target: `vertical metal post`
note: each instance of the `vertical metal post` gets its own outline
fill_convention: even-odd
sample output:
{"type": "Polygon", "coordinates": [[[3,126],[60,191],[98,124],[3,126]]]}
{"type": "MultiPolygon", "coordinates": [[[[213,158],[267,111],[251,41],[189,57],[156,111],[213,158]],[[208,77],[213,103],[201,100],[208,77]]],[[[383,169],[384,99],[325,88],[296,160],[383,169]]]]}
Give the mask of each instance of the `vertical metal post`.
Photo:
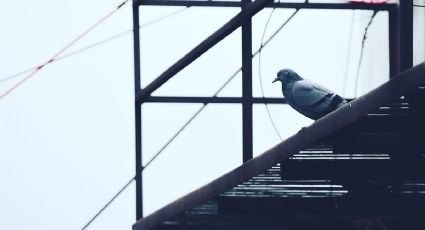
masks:
{"type": "MultiPolygon", "coordinates": [[[[142,166],[142,148],[141,144],[142,139],[141,132],[141,105],[135,99],[135,166],[136,174],[135,178],[136,182],[136,220],[142,219],[143,215],[143,199],[142,166]]],[[[140,74],[140,51],[139,10],[139,5],[136,0],[133,0],[133,32],[134,54],[134,62],[135,94],[141,89],[140,74]]]]}
{"type": "Polygon", "coordinates": [[[392,78],[396,76],[400,71],[399,49],[399,23],[398,25],[399,18],[398,9],[396,8],[392,8],[392,9],[388,11],[389,19],[389,66],[390,78],[392,78]]]}
{"type": "Polygon", "coordinates": [[[413,66],[413,0],[403,0],[399,2],[400,6],[400,70],[403,71],[413,66]]]}
{"type": "MultiPolygon", "coordinates": [[[[253,103],[252,92],[252,27],[251,18],[244,20],[242,27],[242,96],[243,100],[242,104],[243,112],[242,110],[243,122],[243,163],[253,158],[253,124],[252,107],[253,103]]],[[[251,3],[251,0],[242,0],[242,10],[251,3]]]]}

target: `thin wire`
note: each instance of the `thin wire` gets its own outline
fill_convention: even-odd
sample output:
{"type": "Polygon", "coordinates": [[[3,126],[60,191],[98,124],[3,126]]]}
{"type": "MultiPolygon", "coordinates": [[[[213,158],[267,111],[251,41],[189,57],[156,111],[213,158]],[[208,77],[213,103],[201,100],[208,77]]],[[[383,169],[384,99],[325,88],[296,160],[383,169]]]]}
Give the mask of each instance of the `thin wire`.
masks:
{"type": "Polygon", "coordinates": [[[120,194],[126,190],[133,181],[135,178],[135,176],[129,180],[112,198],[89,220],[87,224],[82,227],[81,230],[84,230],[91,225],[98,216],[114,201],[120,194]]]}
{"type": "Polygon", "coordinates": [[[355,97],[357,97],[358,86],[359,82],[359,75],[362,62],[364,50],[366,38],[367,38],[367,33],[369,28],[373,21],[373,20],[377,14],[377,11],[374,11],[368,23],[365,28],[363,36],[362,43],[361,51],[359,60],[358,65],[355,82],[355,97]]]}
{"type": "MultiPolygon", "coordinates": [[[[264,37],[272,16],[276,8],[275,6],[270,13],[266,23],[263,31],[260,49],[259,53],[258,64],[258,68],[260,84],[261,91],[263,99],[265,98],[264,95],[265,95],[264,92],[262,80],[261,62],[263,43],[264,37]]],[[[282,140],[282,138],[272,117],[267,103],[264,103],[269,119],[276,133],[280,140],[281,142],[282,140]]]]}
{"type": "MultiPolygon", "coordinates": [[[[263,86],[262,77],[261,60],[262,52],[261,54],[263,47],[264,49],[264,43],[265,34],[267,30],[269,24],[276,7],[274,7],[271,12],[265,25],[262,36],[260,49],[259,50],[258,66],[259,76],[260,86],[263,100],[265,99],[265,95],[263,86]]],[[[279,132],[275,123],[271,115],[271,113],[267,103],[265,102],[264,104],[270,121],[276,133],[280,140],[281,142],[283,139],[279,132]]],[[[281,28],[283,28],[299,11],[299,9],[296,9],[288,19],[282,24],[281,28]]]]}
{"type": "Polygon", "coordinates": [[[187,6],[183,8],[172,12],[163,16],[157,18],[143,24],[139,27],[146,27],[164,20],[179,14],[189,9],[192,6],[187,6]]]}
{"type": "Polygon", "coordinates": [[[425,7],[425,5],[421,5],[413,4],[414,7],[425,7]]]}
{"type": "MultiPolygon", "coordinates": [[[[107,208],[128,188],[135,178],[137,176],[133,176],[114,196],[91,218],[81,229],[81,230],[85,230],[87,228],[96,220],[98,216],[100,216],[103,211],[107,208]]],[[[178,11],[180,12],[175,12],[171,14],[162,17],[142,25],[143,26],[147,26],[176,14],[181,12],[183,11],[178,11]]],[[[229,80],[224,84],[228,84],[228,82],[230,82],[233,77],[229,80]]],[[[117,37],[122,36],[119,34],[114,36],[113,37],[117,37]]],[[[223,85],[220,89],[221,92],[221,89],[225,87],[223,85]]],[[[112,37],[110,38],[103,40],[110,40],[112,37]]],[[[128,33],[124,32],[120,34],[128,33]]],[[[185,9],[189,8],[190,7],[186,7],[185,9]]],[[[133,31],[132,29],[130,32],[133,31]]]]}
{"type": "MultiPolygon", "coordinates": [[[[123,32],[110,37],[98,42],[92,44],[77,50],[68,54],[62,56],[55,59],[53,59],[51,63],[59,61],[88,50],[90,49],[119,38],[127,34],[132,32],[132,30],[128,30],[128,31],[123,32]]],[[[20,76],[21,75],[37,69],[40,65],[38,65],[33,67],[7,77],[0,79],[0,82],[6,82],[20,76]]]]}
{"type": "Polygon", "coordinates": [[[295,16],[295,13],[293,13],[285,22],[281,24],[275,32],[263,43],[262,42],[262,46],[252,55],[255,56],[256,56],[262,49],[263,48],[267,45],[268,45],[268,44],[286,25],[293,16],[295,16]]]}
{"type": "Polygon", "coordinates": [[[355,17],[355,10],[352,10],[352,13],[350,27],[349,38],[347,50],[347,54],[345,66],[345,71],[343,85],[343,95],[345,95],[347,87],[349,68],[350,59],[351,55],[352,45],[352,39],[355,17]]]}
{"type": "MultiPolygon", "coordinates": [[[[142,171],[145,169],[160,155],[175,139],[201,112],[205,109],[208,104],[204,103],[202,107],[189,118],[189,120],[174,134],[161,148],[146,164],[142,169],[142,171]]],[[[230,78],[217,90],[213,96],[213,97],[217,97],[220,92],[234,79],[241,70],[243,68],[239,68],[234,74],[232,74],[230,78]]]]}
{"type": "MultiPolygon", "coordinates": [[[[133,28],[129,30],[125,31],[114,35],[105,39],[92,44],[65,55],[59,57],[52,60],[51,63],[56,62],[61,60],[75,55],[91,49],[106,43],[110,42],[133,32],[133,28]]],[[[152,25],[163,20],[176,15],[188,9],[191,6],[187,6],[187,7],[178,10],[166,15],[159,17],[141,25],[140,26],[139,28],[144,28],[152,25]]],[[[0,83],[6,82],[36,69],[42,65],[38,65],[33,67],[32,67],[22,71],[0,79],[0,83]]]]}
{"type": "Polygon", "coordinates": [[[94,24],[87,29],[60,50],[54,55],[46,62],[42,65],[41,65],[31,72],[30,74],[20,81],[12,86],[11,88],[1,95],[0,96],[0,100],[7,96],[8,95],[13,91],[32,77],[41,70],[47,65],[53,62],[54,58],[55,59],[72,46],[83,37],[86,35],[114,14],[126,4],[129,0],[125,0],[125,1],[120,4],[120,5],[110,12],[103,17],[94,24]]]}

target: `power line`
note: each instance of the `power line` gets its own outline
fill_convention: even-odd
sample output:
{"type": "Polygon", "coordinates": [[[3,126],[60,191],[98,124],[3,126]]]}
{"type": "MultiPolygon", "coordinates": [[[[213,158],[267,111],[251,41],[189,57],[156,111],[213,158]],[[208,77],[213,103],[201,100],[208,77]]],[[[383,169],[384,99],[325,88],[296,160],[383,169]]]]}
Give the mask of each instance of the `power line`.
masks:
{"type": "MultiPolygon", "coordinates": [[[[70,53],[56,58],[51,61],[51,63],[59,61],[75,55],[89,50],[96,47],[107,43],[117,39],[133,32],[133,31],[134,30],[130,29],[114,35],[107,38],[103,40],[99,41],[87,46],[70,53]]],[[[190,6],[186,7],[157,18],[150,21],[139,26],[141,27],[138,28],[143,28],[147,27],[164,20],[168,18],[176,15],[188,9],[190,6]]],[[[27,69],[0,79],[0,83],[6,82],[22,75],[31,71],[33,71],[43,65],[38,65],[27,69]]]]}
{"type": "Polygon", "coordinates": [[[358,86],[359,82],[360,70],[362,62],[364,50],[366,38],[367,38],[367,35],[369,28],[371,25],[373,21],[373,20],[377,14],[377,11],[374,11],[368,23],[365,28],[363,36],[362,43],[361,51],[359,60],[358,65],[355,82],[355,92],[354,90],[355,96],[357,96],[358,86]]]}
{"type": "Polygon", "coordinates": [[[351,21],[350,25],[350,29],[348,41],[347,54],[346,58],[345,69],[343,85],[343,95],[345,95],[346,90],[347,86],[349,70],[349,66],[351,54],[352,46],[352,39],[355,17],[355,10],[352,10],[351,21]]]}
{"type": "Polygon", "coordinates": [[[91,225],[98,216],[114,201],[119,195],[126,190],[133,181],[135,178],[135,176],[129,180],[112,198],[94,215],[88,222],[83,228],[82,226],[82,230],[84,230],[91,225]]]}
{"type": "Polygon", "coordinates": [[[12,86],[11,88],[4,93],[0,95],[0,100],[7,96],[8,95],[13,91],[32,77],[46,66],[51,63],[64,52],[82,38],[114,14],[124,6],[129,0],[125,0],[113,10],[107,14],[87,29],[66,45],[54,55],[43,64],[39,66],[35,69],[28,75],[20,81],[12,86]]]}
{"type": "MultiPolygon", "coordinates": [[[[96,220],[98,216],[100,216],[103,211],[107,208],[128,188],[135,178],[137,176],[133,176],[113,197],[89,220],[84,226],[81,230],[85,230],[88,227],[96,220]]],[[[164,16],[151,21],[142,25],[141,26],[141,27],[146,26],[148,26],[165,19],[166,18],[176,15],[178,13],[183,12],[180,10],[164,16]]],[[[115,37],[119,37],[125,34],[133,31],[134,30],[130,30],[111,37],[100,42],[96,43],[96,44],[104,42],[107,40],[111,40],[111,38],[115,37]]],[[[224,87],[224,86],[228,84],[233,78],[231,78],[218,90],[221,91],[224,87]]],[[[187,7],[183,9],[183,10],[187,10],[190,6],[187,7]]],[[[92,46],[95,45],[94,43],[92,46]]]]}
{"type": "Polygon", "coordinates": [[[192,6],[187,6],[183,8],[170,13],[157,18],[150,21],[141,25],[139,28],[142,27],[146,27],[154,24],[169,18],[179,14],[189,9],[192,6]]]}
{"type": "MultiPolygon", "coordinates": [[[[142,171],[145,169],[159,156],[175,139],[192,121],[206,108],[207,104],[208,103],[204,103],[202,107],[196,112],[192,115],[190,119],[176,132],[166,143],[166,144],[162,146],[160,150],[149,160],[143,168],[142,171]]],[[[220,92],[234,79],[241,70],[241,68],[240,68],[233,74],[231,76],[215,93],[212,97],[217,97],[220,92]]]]}
{"type": "MultiPolygon", "coordinates": [[[[262,79],[261,62],[261,52],[264,47],[264,40],[265,34],[273,14],[276,8],[277,7],[274,7],[271,12],[265,25],[262,36],[260,49],[259,50],[258,66],[259,76],[260,86],[263,99],[265,98],[262,79]]],[[[271,115],[271,113],[267,103],[264,103],[269,119],[276,133],[280,140],[281,141],[283,140],[271,115]]],[[[283,28],[299,11],[298,7],[283,24],[282,24],[280,28],[283,28]]]]}
{"type": "Polygon", "coordinates": [[[425,7],[425,5],[421,5],[413,4],[414,7],[425,7]]]}
{"type": "MultiPolygon", "coordinates": [[[[142,171],[148,167],[168,146],[168,145],[172,143],[177,136],[203,111],[207,104],[205,103],[182,127],[178,130],[154,156],[148,162],[141,170],[142,171]]],[[[87,228],[116,198],[128,187],[135,178],[135,176],[134,176],[107,202],[99,211],[98,211],[82,229],[83,230],[87,228]]],[[[241,70],[241,68],[235,72],[216,92],[214,95],[214,97],[218,95],[237,75],[241,70]]]]}
{"type": "MultiPolygon", "coordinates": [[[[51,62],[51,63],[59,61],[83,52],[91,49],[106,43],[112,41],[132,32],[132,30],[128,30],[128,31],[123,32],[112,36],[100,41],[87,46],[70,53],[54,59],[51,62]]],[[[6,82],[20,76],[21,75],[27,73],[36,69],[42,65],[38,65],[33,67],[32,67],[20,72],[14,74],[4,78],[0,79],[0,82],[6,82]]]]}

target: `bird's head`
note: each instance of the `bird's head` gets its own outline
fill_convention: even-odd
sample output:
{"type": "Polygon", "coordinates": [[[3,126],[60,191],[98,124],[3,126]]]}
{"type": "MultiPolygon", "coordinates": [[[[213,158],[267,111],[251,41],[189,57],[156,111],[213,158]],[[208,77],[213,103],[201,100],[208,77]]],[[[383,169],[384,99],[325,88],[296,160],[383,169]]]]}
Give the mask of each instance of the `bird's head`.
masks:
{"type": "Polygon", "coordinates": [[[277,77],[274,79],[273,83],[277,81],[281,81],[284,84],[289,83],[287,82],[302,80],[302,78],[294,71],[290,69],[282,69],[277,73],[277,77]]]}

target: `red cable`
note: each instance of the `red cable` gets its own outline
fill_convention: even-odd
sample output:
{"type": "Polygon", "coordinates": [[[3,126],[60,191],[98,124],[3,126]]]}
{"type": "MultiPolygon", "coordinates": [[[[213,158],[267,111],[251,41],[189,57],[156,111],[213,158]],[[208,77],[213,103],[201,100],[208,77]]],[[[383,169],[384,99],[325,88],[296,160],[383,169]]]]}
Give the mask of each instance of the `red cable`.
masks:
{"type": "Polygon", "coordinates": [[[103,17],[98,21],[82,33],[63,48],[49,59],[45,64],[39,66],[23,79],[14,85],[8,90],[0,96],[0,100],[7,96],[8,95],[14,90],[33,76],[47,65],[54,61],[56,58],[73,45],[79,40],[86,35],[103,22],[110,17],[129,1],[130,0],[125,0],[112,11],[103,17]]]}

